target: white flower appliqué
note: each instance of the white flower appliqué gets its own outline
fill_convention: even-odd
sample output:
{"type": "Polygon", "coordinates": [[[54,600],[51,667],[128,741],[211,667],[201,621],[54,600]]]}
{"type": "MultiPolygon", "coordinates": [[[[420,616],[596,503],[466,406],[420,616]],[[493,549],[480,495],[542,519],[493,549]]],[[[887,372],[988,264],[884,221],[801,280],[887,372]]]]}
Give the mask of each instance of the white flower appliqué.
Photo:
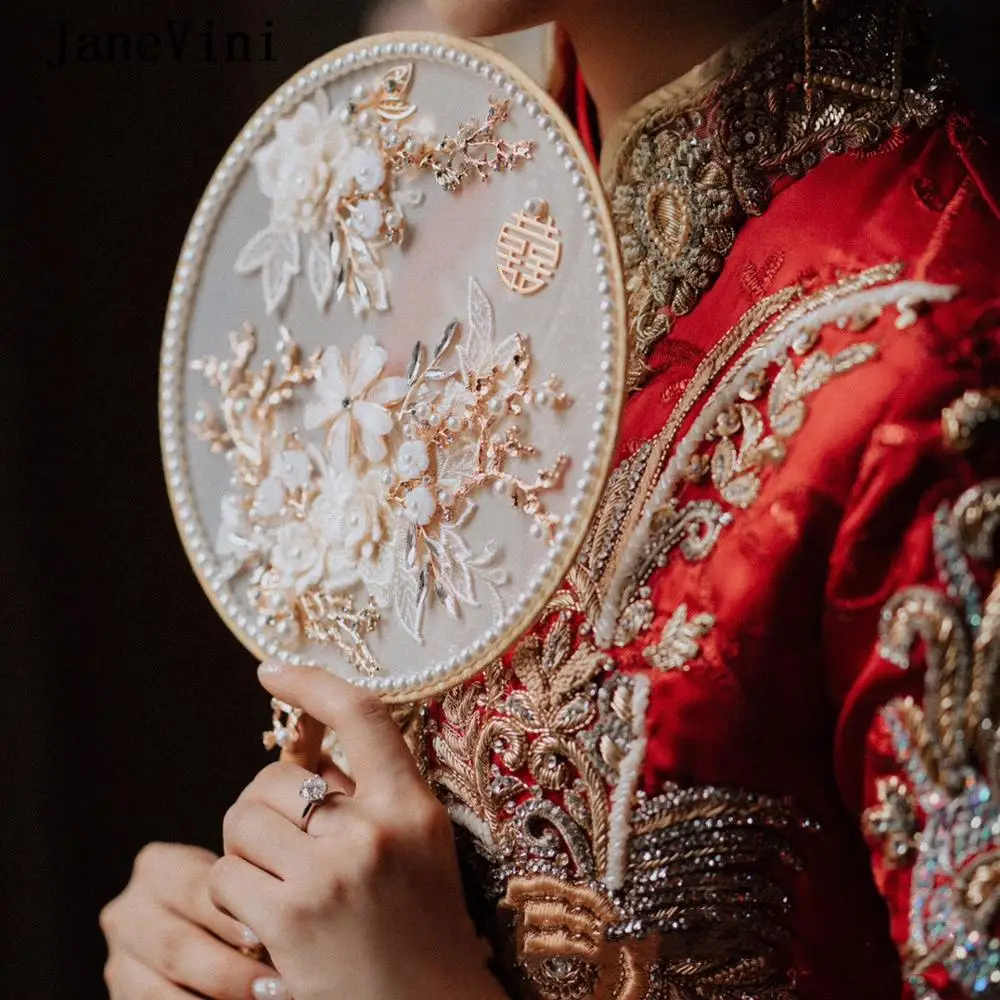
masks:
{"type": "Polygon", "coordinates": [[[436,502],[434,496],[426,486],[419,486],[407,492],[404,498],[404,513],[407,518],[416,525],[423,526],[428,524],[432,519],[436,506],[436,502]]]}
{"type": "Polygon", "coordinates": [[[395,456],[395,467],[401,479],[405,481],[415,479],[424,473],[429,468],[429,458],[426,445],[420,440],[407,440],[400,445],[395,456]]]}
{"type": "Polygon", "coordinates": [[[387,358],[385,350],[377,345],[372,337],[365,335],[359,339],[349,361],[345,360],[338,347],[329,347],[323,352],[321,373],[314,383],[319,399],[306,407],[304,421],[307,430],[327,427],[326,446],[330,462],[334,469],[341,471],[349,469],[352,455],[359,444],[364,455],[370,462],[380,462],[388,454],[385,438],[393,430],[393,421],[386,407],[401,400],[407,392],[407,381],[400,377],[381,377],[387,358]]]}
{"type": "Polygon", "coordinates": [[[302,102],[290,118],[279,120],[275,128],[275,139],[257,152],[253,158],[261,192],[271,200],[271,221],[277,226],[308,233],[327,226],[335,214],[339,200],[348,183],[347,164],[349,141],[347,131],[312,102],[302,102]]]}
{"type": "Polygon", "coordinates": [[[251,512],[255,517],[272,518],[282,512],[290,490],[307,486],[311,473],[311,464],[307,455],[301,450],[285,450],[273,464],[271,474],[256,488],[251,512]]]}
{"type": "Polygon", "coordinates": [[[325,548],[322,537],[308,521],[292,521],[281,526],[277,531],[274,545],[270,553],[270,564],[279,575],[281,585],[293,591],[298,597],[322,580],[326,569],[325,548]]]}
{"type": "Polygon", "coordinates": [[[332,108],[324,86],[275,125],[274,137],[252,156],[260,191],[270,202],[269,224],[253,235],[237,256],[235,271],[245,275],[260,273],[265,308],[270,315],[282,305],[302,267],[303,239],[305,243],[305,269],[309,287],[319,311],[325,311],[331,300],[349,300],[355,314],[389,309],[388,281],[381,257],[382,248],[402,242],[407,223],[407,209],[421,205],[424,197],[412,187],[419,172],[431,173],[443,190],[455,190],[470,176],[484,181],[493,173],[504,173],[531,156],[532,142],[507,143],[494,134],[508,116],[509,101],[493,102],[484,124],[464,123],[455,138],[438,139],[413,120],[417,107],[409,101],[414,67],[406,63],[392,68],[371,86],[358,85],[351,100],[332,108]]]}
{"type": "Polygon", "coordinates": [[[306,640],[337,646],[355,669],[370,674],[380,667],[365,638],[387,612],[417,643],[423,643],[427,610],[437,607],[456,620],[486,597],[502,611],[501,589],[509,582],[493,540],[474,552],[462,532],[477,510],[480,492],[497,492],[531,519],[530,532],[535,538],[552,538],[561,520],[545,508],[543,494],[559,487],[569,460],[562,455],[527,479],[507,468],[513,458],[520,465],[538,454],[524,435],[528,409],[561,408],[571,403],[553,375],[538,390],[530,385],[532,358],[528,338],[520,332],[498,340],[492,308],[478,282],[469,280],[468,325],[453,319],[430,349],[417,342],[405,377],[386,373],[387,353],[370,335],[360,337],[347,356],[334,344],[306,359],[286,329],[281,327],[281,365],[269,361],[258,373],[248,368],[257,348],[256,333],[248,326],[230,338],[234,359],[205,358],[193,364],[224,397],[218,414],[204,401],[196,408],[195,434],[230,459],[233,489],[223,500],[216,549],[232,576],[248,574],[247,596],[261,623],[285,643],[306,640]],[[298,427],[289,418],[292,412],[302,413],[298,427]],[[354,600],[364,593],[367,603],[357,608],[354,600]]]}
{"type": "Polygon", "coordinates": [[[386,480],[381,469],[373,468],[360,477],[351,472],[332,473],[312,502],[309,519],[326,548],[326,584],[333,591],[345,591],[362,581],[372,590],[379,590],[384,603],[387,571],[387,550],[391,543],[393,519],[386,497],[386,480]]]}

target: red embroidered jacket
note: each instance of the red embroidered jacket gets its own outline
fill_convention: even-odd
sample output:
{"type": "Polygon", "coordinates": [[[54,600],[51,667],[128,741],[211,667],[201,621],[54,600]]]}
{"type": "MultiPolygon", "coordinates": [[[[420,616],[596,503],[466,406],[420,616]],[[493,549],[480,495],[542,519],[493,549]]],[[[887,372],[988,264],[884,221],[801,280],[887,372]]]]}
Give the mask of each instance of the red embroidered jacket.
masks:
{"type": "Polygon", "coordinates": [[[989,149],[964,117],[915,89],[898,98],[829,86],[805,109],[791,58],[775,43],[684,98],[647,102],[605,161],[629,282],[637,387],[626,405],[617,465],[595,525],[566,584],[526,638],[488,672],[413,713],[408,730],[427,775],[460,828],[471,899],[496,945],[498,970],[514,996],[550,998],[851,998],[1000,996],[1000,941],[993,935],[1000,884],[999,601],[995,544],[1000,511],[1000,209],[989,149]]]}

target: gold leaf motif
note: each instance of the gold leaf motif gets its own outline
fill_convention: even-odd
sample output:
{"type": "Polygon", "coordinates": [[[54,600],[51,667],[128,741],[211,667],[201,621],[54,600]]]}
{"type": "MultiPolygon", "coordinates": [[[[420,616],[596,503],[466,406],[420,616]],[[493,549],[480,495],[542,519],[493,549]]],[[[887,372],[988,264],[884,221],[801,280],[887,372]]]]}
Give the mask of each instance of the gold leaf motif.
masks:
{"type": "Polygon", "coordinates": [[[549,674],[554,673],[566,660],[570,652],[573,636],[568,615],[558,615],[554,625],[550,630],[545,640],[542,653],[542,669],[549,674]]]}
{"type": "Polygon", "coordinates": [[[818,351],[808,354],[797,369],[791,358],[785,359],[771,385],[766,404],[767,426],[761,413],[753,403],[742,401],[723,411],[716,423],[716,433],[723,435],[714,446],[709,465],[713,482],[724,500],[736,508],[744,509],[755,503],[761,488],[760,470],[766,462],[774,464],[783,461],[787,451],[784,441],[802,429],[808,412],[805,397],[815,393],[832,379],[875,357],[877,350],[873,344],[856,344],[842,351],[832,358],[826,352],[818,351]],[[764,437],[766,428],[771,432],[764,437]],[[734,443],[739,434],[739,444],[734,443]]]}
{"type": "Polygon", "coordinates": [[[701,654],[700,640],[706,636],[715,625],[715,617],[707,613],[694,614],[689,620],[687,605],[682,602],[665,625],[660,639],[644,649],[643,654],[645,659],[656,668],[665,671],[689,669],[689,664],[701,654]]]}

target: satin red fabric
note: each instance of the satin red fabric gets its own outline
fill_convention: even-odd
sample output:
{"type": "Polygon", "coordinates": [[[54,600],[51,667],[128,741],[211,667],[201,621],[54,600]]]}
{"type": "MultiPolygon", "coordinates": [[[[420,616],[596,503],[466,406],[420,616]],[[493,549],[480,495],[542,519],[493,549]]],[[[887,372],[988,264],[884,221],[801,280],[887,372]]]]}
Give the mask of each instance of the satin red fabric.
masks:
{"type": "MultiPolygon", "coordinates": [[[[917,583],[939,586],[931,544],[931,523],[937,503],[1000,471],[1000,442],[992,439],[968,454],[947,449],[942,441],[941,412],[966,390],[1000,384],[1000,216],[994,156],[971,124],[957,113],[935,128],[894,136],[874,154],[831,156],[802,179],[780,184],[766,213],[745,223],[717,281],[651,353],[651,379],[627,401],[618,448],[620,460],[661,429],[702,357],[762,297],[794,283],[815,291],[877,264],[902,263],[902,277],[958,287],[953,301],[937,304],[914,325],[898,330],[889,311],[864,332],[879,356],[817,391],[783,461],[763,471],[761,493],[702,563],[673,558],[650,579],[656,617],[645,638],[611,652],[619,671],[643,671],[651,679],[643,789],[652,796],[667,782],[746,789],[788,799],[819,827],[792,835],[802,870],[780,876],[792,900],[786,960],[797,995],[805,1000],[874,1000],[913,995],[902,974],[911,890],[909,869],[888,867],[880,845],[864,841],[861,814],[876,802],[875,780],[900,769],[877,713],[897,695],[923,696],[922,668],[901,671],[877,654],[879,613],[892,594],[917,583]],[[654,671],[641,653],[681,603],[716,618],[697,658],[684,670],[654,671]]],[[[578,81],[576,112],[584,140],[596,156],[596,138],[586,88],[578,81]]],[[[858,340],[858,333],[831,325],[823,330],[822,348],[832,354],[858,340]]],[[[940,967],[924,978],[946,998],[964,995],[940,967]]],[[[716,498],[710,481],[689,487],[684,499],[716,498]]],[[[697,406],[681,428],[681,435],[697,416],[697,406]]]]}
{"type": "MultiPolygon", "coordinates": [[[[623,458],[660,429],[704,353],[762,296],[795,282],[818,288],[876,264],[898,261],[906,265],[902,277],[959,286],[957,297],[902,332],[884,318],[866,336],[880,347],[880,358],[821,390],[784,463],[767,476],[762,494],[703,565],[673,560],[651,581],[658,615],[650,630],[654,635],[680,602],[717,618],[696,666],[654,678],[644,785],[650,795],[666,781],[734,786],[790,797],[822,827],[797,843],[805,864],[795,884],[790,959],[801,998],[883,998],[912,995],[901,981],[900,955],[907,947],[910,873],[887,867],[879,845],[866,846],[858,829],[862,810],[874,804],[876,778],[901,772],[876,713],[893,696],[923,697],[921,671],[902,672],[876,653],[878,615],[888,598],[907,585],[936,582],[930,525],[937,505],[1000,470],[1000,442],[993,441],[970,458],[949,452],[942,444],[941,411],[966,390],[1000,383],[1000,219],[991,153],[967,121],[956,115],[936,130],[894,138],[876,155],[831,157],[803,179],[785,184],[763,216],[747,221],[719,278],[690,316],[682,317],[651,355],[652,379],[626,405],[618,453],[623,458]]],[[[621,669],[647,669],[638,644],[619,652],[621,669]]],[[[824,347],[830,353],[856,339],[856,334],[825,330],[824,347]]],[[[942,971],[933,976],[942,997],[963,996],[942,971]]]]}

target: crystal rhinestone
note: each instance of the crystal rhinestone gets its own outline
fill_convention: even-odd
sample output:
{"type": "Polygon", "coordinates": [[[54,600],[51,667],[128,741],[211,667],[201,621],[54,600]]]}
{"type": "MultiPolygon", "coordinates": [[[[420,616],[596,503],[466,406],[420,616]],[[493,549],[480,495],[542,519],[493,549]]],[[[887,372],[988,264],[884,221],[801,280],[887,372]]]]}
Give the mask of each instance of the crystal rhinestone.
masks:
{"type": "Polygon", "coordinates": [[[308,802],[313,803],[317,803],[323,801],[327,796],[329,789],[326,781],[318,775],[313,775],[302,782],[298,794],[308,802]]]}
{"type": "Polygon", "coordinates": [[[568,959],[559,957],[555,957],[545,960],[545,963],[551,976],[556,979],[567,979],[573,974],[573,963],[568,959]]]}

